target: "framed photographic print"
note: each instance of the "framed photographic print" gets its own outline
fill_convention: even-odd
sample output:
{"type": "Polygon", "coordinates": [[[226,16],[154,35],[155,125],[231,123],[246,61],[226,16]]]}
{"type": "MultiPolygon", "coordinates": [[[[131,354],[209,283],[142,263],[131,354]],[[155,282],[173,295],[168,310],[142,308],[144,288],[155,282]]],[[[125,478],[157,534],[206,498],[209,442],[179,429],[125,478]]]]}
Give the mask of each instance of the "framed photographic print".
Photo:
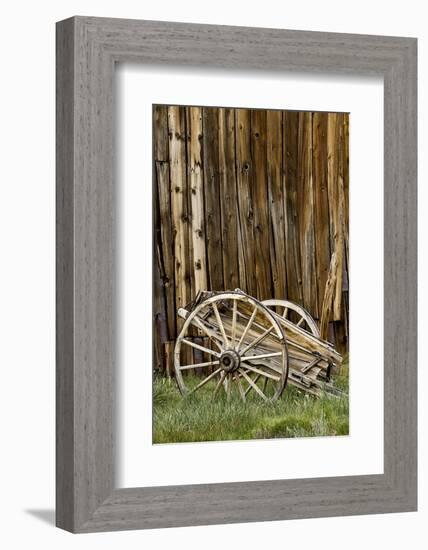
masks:
{"type": "Polygon", "coordinates": [[[57,23],[57,526],[74,532],[163,527],[416,510],[416,39],[157,22],[76,17],[57,23]]]}
{"type": "Polygon", "coordinates": [[[153,443],[261,438],[348,435],[348,264],[349,236],[348,209],[348,142],[349,114],[213,107],[153,105],[154,127],[153,132],[155,177],[153,232],[155,308],[154,315],[153,443]],[[260,400],[275,407],[258,407],[260,400]],[[319,399],[303,399],[304,393],[319,399]],[[171,384],[164,379],[173,373],[171,384]]]}

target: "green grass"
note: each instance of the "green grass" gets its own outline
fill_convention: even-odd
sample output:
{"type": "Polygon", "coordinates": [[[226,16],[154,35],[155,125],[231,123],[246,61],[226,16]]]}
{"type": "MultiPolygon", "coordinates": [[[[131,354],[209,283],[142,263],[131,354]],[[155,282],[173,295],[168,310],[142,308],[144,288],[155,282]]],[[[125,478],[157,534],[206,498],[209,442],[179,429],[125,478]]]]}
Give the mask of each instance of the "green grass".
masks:
{"type": "MultiPolygon", "coordinates": [[[[327,395],[318,398],[307,395],[288,384],[282,398],[274,402],[265,402],[252,392],[248,393],[247,400],[244,404],[238,394],[233,394],[229,402],[222,391],[214,401],[212,397],[214,382],[208,384],[193,394],[183,398],[177,388],[175,380],[157,377],[154,381],[153,404],[153,443],[195,442],[210,441],[260,439],[349,435],[349,414],[348,397],[338,399],[327,395]]],[[[348,368],[347,364],[342,367],[341,374],[334,379],[334,385],[348,392],[348,368]]],[[[197,384],[197,379],[186,378],[186,384],[197,384]]]]}

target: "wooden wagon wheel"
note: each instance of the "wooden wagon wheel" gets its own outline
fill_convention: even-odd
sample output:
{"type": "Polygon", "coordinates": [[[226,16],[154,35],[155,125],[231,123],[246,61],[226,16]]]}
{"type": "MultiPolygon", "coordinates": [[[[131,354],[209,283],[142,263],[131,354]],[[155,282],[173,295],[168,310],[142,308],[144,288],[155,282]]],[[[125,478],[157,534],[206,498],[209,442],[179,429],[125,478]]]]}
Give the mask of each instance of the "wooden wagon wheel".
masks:
{"type": "Polygon", "coordinates": [[[310,314],[302,307],[290,301],[277,299],[271,299],[261,302],[267,307],[273,310],[283,318],[288,319],[290,312],[295,312],[298,319],[295,323],[298,326],[309,331],[315,336],[319,338],[320,336],[320,332],[317,324],[310,314]]]}
{"type": "Polygon", "coordinates": [[[264,400],[275,400],[280,397],[286,384],[288,373],[288,358],[286,342],[281,326],[269,310],[257,300],[241,292],[225,292],[216,294],[204,300],[189,312],[176,342],[174,357],[176,380],[181,393],[187,395],[203,389],[211,392],[214,398],[224,391],[229,399],[234,391],[244,402],[251,390],[264,400]],[[195,377],[182,375],[190,372],[203,376],[195,381],[195,377]],[[199,338],[195,338],[195,329],[199,330],[199,338]]]}

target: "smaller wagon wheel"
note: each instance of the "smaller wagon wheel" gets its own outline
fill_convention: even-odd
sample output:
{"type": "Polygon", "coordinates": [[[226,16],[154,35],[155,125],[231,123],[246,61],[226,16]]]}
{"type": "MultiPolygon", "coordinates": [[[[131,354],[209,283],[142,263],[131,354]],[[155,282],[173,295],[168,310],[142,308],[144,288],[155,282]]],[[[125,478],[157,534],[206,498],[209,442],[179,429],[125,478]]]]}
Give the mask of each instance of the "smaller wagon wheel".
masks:
{"type": "Polygon", "coordinates": [[[290,301],[277,299],[270,299],[262,302],[265,306],[274,311],[283,318],[290,320],[289,317],[290,312],[294,312],[297,318],[297,322],[292,321],[296,325],[308,331],[318,338],[320,337],[320,332],[317,324],[310,314],[302,307],[290,301]]]}
{"type": "Polygon", "coordinates": [[[288,356],[285,338],[281,327],[270,310],[257,300],[241,292],[226,292],[215,294],[204,300],[189,312],[175,345],[174,360],[176,379],[181,395],[188,395],[203,389],[216,397],[223,391],[229,400],[232,394],[239,395],[244,402],[251,391],[265,401],[279,399],[284,389],[288,374],[288,356]]]}

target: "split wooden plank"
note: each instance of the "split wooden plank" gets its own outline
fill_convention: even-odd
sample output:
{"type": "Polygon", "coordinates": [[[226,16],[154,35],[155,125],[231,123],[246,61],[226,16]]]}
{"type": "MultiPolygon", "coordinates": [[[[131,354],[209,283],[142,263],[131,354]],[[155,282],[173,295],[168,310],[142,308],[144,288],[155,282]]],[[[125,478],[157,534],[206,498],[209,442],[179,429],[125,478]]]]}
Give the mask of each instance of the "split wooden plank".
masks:
{"type": "Polygon", "coordinates": [[[205,229],[204,198],[204,192],[202,158],[202,142],[203,136],[202,109],[199,107],[188,107],[187,112],[188,150],[188,169],[190,200],[191,224],[191,236],[189,244],[192,253],[191,288],[191,295],[195,296],[199,290],[203,290],[207,289],[207,271],[205,229]]]}
{"type": "MultiPolygon", "coordinates": [[[[340,229],[340,234],[338,244],[341,251],[341,262],[337,268],[341,270],[338,274],[338,281],[336,287],[334,307],[334,316],[337,321],[342,321],[343,317],[342,304],[342,300],[344,273],[346,272],[345,249],[345,200],[344,185],[345,169],[344,146],[344,119],[346,115],[343,113],[338,113],[338,133],[336,147],[338,154],[338,202],[337,206],[338,210],[338,221],[340,229]]],[[[343,345],[343,323],[339,323],[336,332],[338,337],[343,345]]]]}
{"type": "Polygon", "coordinates": [[[346,269],[348,273],[348,279],[349,277],[349,120],[350,116],[349,113],[344,113],[343,118],[343,137],[342,166],[344,198],[344,213],[343,220],[346,262],[346,269]]]}
{"type": "Polygon", "coordinates": [[[266,110],[251,110],[251,144],[254,166],[252,187],[254,222],[254,237],[256,264],[256,282],[257,292],[255,296],[260,300],[269,299],[272,295],[272,277],[270,251],[269,234],[270,230],[268,192],[267,181],[267,150],[266,146],[267,124],[266,110]]]}
{"type": "Polygon", "coordinates": [[[186,142],[185,109],[177,106],[169,106],[168,111],[169,150],[171,189],[171,210],[175,275],[175,309],[185,306],[191,300],[190,283],[189,238],[189,230],[190,226],[187,197],[188,197],[186,171],[186,142]]]}
{"type": "Polygon", "coordinates": [[[245,278],[240,271],[240,287],[249,294],[255,296],[257,292],[255,267],[256,261],[254,254],[254,226],[252,200],[252,180],[253,164],[251,154],[251,122],[250,111],[246,109],[235,109],[236,158],[237,192],[238,217],[240,241],[240,248],[242,255],[245,278]]]}
{"type": "Polygon", "coordinates": [[[338,260],[338,256],[336,252],[334,252],[331,258],[330,266],[324,294],[320,325],[320,338],[324,340],[329,340],[329,325],[334,298],[337,279],[338,260]]]}
{"type": "Polygon", "coordinates": [[[207,279],[209,289],[214,290],[224,290],[223,276],[221,227],[220,198],[220,192],[218,162],[219,157],[218,144],[218,116],[216,108],[203,108],[203,159],[205,214],[207,261],[208,270],[207,279]]]}
{"type": "Polygon", "coordinates": [[[343,238],[342,213],[343,207],[343,195],[340,191],[340,149],[342,130],[341,132],[342,121],[340,113],[329,113],[328,122],[327,147],[328,151],[328,188],[329,202],[330,224],[330,238],[332,250],[336,252],[337,256],[337,276],[333,307],[333,320],[340,320],[341,316],[342,271],[343,269],[343,249],[344,245],[343,238]]]}
{"type": "Polygon", "coordinates": [[[284,231],[285,218],[284,211],[284,199],[282,173],[282,112],[277,110],[267,110],[267,164],[268,168],[267,172],[270,215],[270,260],[272,268],[273,290],[273,296],[280,299],[287,298],[287,293],[286,266],[285,262],[286,256],[286,247],[284,231]]]}
{"type": "Polygon", "coordinates": [[[314,225],[314,200],[312,150],[313,146],[312,139],[312,113],[308,112],[299,112],[298,149],[298,181],[297,194],[301,263],[303,300],[305,308],[315,317],[318,318],[318,304],[316,270],[315,242],[314,225]]]}
{"type": "Polygon", "coordinates": [[[237,197],[235,163],[235,114],[233,109],[219,108],[218,113],[219,170],[220,200],[221,217],[222,251],[223,278],[225,290],[233,290],[239,286],[238,243],[237,197]]]}
{"type": "Polygon", "coordinates": [[[343,272],[341,302],[341,320],[337,328],[339,344],[339,350],[344,354],[348,348],[348,305],[347,294],[349,290],[349,113],[343,113],[343,132],[342,139],[340,171],[341,191],[342,195],[341,200],[343,204],[342,215],[342,226],[344,246],[343,272]]]}
{"type": "Polygon", "coordinates": [[[313,115],[313,175],[314,197],[314,226],[316,258],[317,289],[318,293],[318,315],[322,316],[323,301],[329,270],[331,253],[330,248],[329,231],[330,233],[329,222],[328,185],[327,140],[327,131],[328,113],[316,112],[313,115]]]}
{"type": "Polygon", "coordinates": [[[298,150],[297,146],[298,128],[298,112],[288,111],[283,111],[283,136],[282,140],[283,148],[283,184],[284,200],[286,255],[287,298],[299,304],[303,303],[301,266],[300,257],[300,244],[298,234],[297,201],[297,158],[298,150]]]}

